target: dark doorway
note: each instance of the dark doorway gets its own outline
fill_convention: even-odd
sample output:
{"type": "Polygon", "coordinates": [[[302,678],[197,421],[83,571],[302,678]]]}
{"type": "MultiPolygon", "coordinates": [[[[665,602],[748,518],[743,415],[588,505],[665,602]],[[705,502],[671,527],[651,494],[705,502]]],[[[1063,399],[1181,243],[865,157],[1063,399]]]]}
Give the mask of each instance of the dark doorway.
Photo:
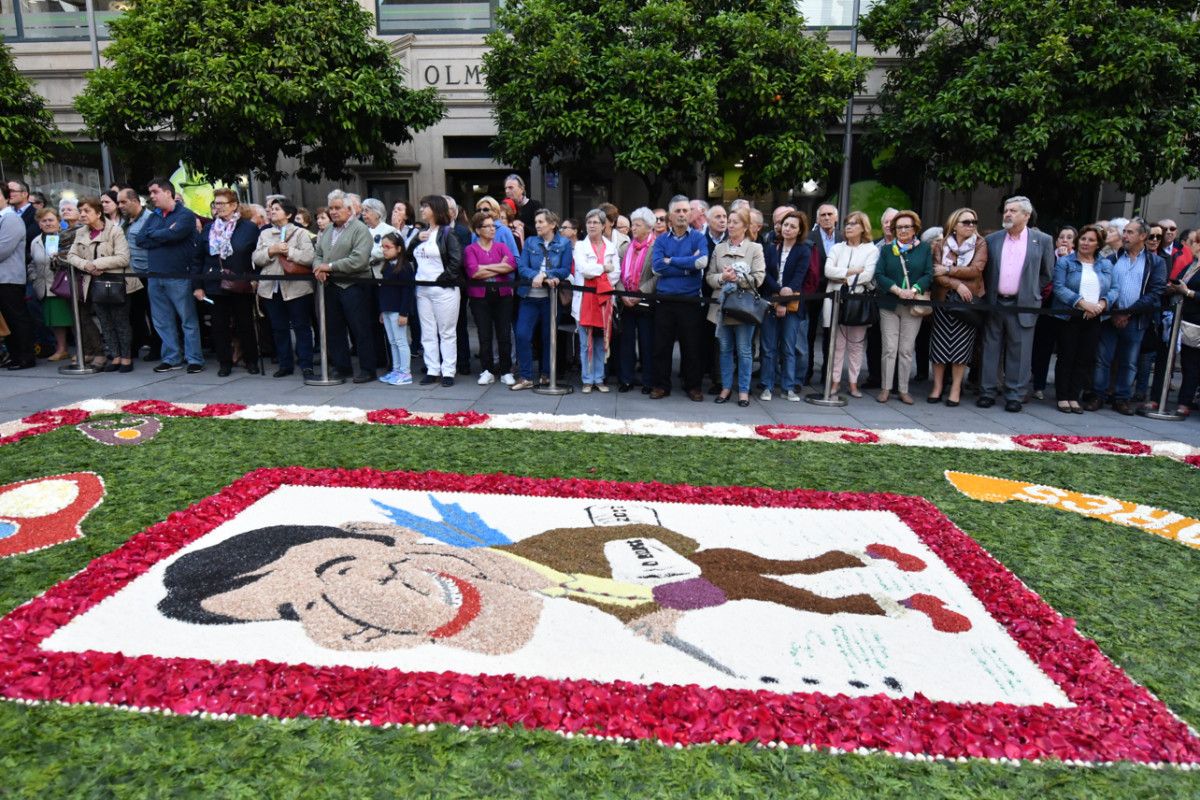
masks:
{"type": "Polygon", "coordinates": [[[455,198],[461,208],[467,209],[469,213],[474,209],[477,202],[482,196],[491,196],[499,202],[505,197],[504,186],[505,178],[512,172],[508,170],[447,170],[445,176],[446,193],[455,198]]]}

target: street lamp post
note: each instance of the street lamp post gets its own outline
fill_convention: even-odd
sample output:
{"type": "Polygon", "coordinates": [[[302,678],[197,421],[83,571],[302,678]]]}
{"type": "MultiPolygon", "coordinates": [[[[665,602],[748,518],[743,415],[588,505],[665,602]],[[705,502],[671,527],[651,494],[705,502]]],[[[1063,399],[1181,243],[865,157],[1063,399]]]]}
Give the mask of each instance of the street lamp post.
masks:
{"type": "MultiPolygon", "coordinates": [[[[853,134],[852,130],[855,95],[853,90],[846,104],[843,150],[843,159],[839,195],[839,220],[843,221],[847,218],[850,208],[851,161],[853,148],[853,134]]],[[[853,0],[852,13],[850,51],[852,55],[857,56],[858,48],[858,29],[861,0],[853,0]]]]}
{"type": "MultiPolygon", "coordinates": [[[[93,0],[86,0],[86,9],[89,37],[94,70],[100,68],[97,26],[94,4],[93,0]]],[[[101,190],[106,190],[113,184],[113,173],[110,153],[107,144],[101,140],[100,144],[103,182],[101,190]]]]}

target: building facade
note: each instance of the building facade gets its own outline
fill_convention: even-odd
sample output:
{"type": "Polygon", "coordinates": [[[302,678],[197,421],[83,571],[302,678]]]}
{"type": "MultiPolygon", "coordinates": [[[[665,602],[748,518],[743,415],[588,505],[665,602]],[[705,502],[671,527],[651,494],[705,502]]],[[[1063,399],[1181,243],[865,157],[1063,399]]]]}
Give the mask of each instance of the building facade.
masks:
{"type": "MultiPolygon", "coordinates": [[[[493,27],[498,0],[435,3],[406,0],[357,0],[376,20],[376,35],[388,44],[414,88],[436,87],[447,105],[446,117],[398,150],[396,168],[381,171],[369,164],[355,165],[353,178],[337,186],[386,201],[413,200],[430,193],[451,194],[468,208],[483,194],[503,195],[503,178],[513,171],[525,176],[531,196],[568,215],[578,215],[606,200],[628,209],[648,201],[641,180],[602,164],[584,173],[562,174],[534,164],[510,165],[495,161],[489,144],[496,131],[482,73],[483,35],[493,27]]],[[[73,102],[93,65],[84,0],[0,0],[0,31],[15,53],[17,66],[46,98],[60,128],[76,143],[75,153],[26,177],[49,194],[86,194],[101,189],[102,176],[99,144],[89,141],[73,102]]],[[[1186,227],[1200,223],[1200,185],[1168,184],[1157,188],[1148,198],[1137,198],[1107,187],[1097,193],[1097,217],[1128,215],[1136,205],[1152,216],[1172,215],[1186,227]]],[[[942,219],[951,208],[969,204],[986,213],[1002,204],[1002,190],[986,188],[967,193],[950,193],[930,184],[906,188],[926,220],[942,219]]],[[[798,0],[802,12],[812,26],[830,28],[829,41],[836,47],[849,49],[854,0],[798,0]]],[[[768,204],[787,196],[809,209],[838,190],[833,176],[815,176],[808,187],[761,200],[768,204]]],[[[697,175],[693,192],[717,202],[736,195],[736,174],[697,175]]],[[[888,60],[868,47],[863,51],[877,60],[864,92],[855,101],[855,123],[860,122],[874,103],[888,60]]],[[[280,189],[303,206],[320,206],[333,183],[306,183],[290,178],[280,189]]],[[[105,43],[107,22],[122,12],[123,0],[94,0],[101,53],[105,43]]],[[[871,177],[869,153],[855,158],[855,180],[871,177]]],[[[259,183],[248,187],[251,199],[263,198],[271,189],[259,183]]],[[[113,172],[118,181],[128,180],[128,169],[118,161],[113,172]]],[[[864,11],[873,0],[863,0],[864,11]]]]}

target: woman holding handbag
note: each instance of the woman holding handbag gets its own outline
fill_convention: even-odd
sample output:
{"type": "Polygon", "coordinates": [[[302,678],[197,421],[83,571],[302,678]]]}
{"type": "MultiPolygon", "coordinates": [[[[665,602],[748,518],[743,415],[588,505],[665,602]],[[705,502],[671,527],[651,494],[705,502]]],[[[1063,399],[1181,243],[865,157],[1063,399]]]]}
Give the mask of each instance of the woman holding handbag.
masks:
{"type": "Polygon", "coordinates": [[[103,371],[132,372],[132,331],[129,320],[129,293],[141,289],[141,283],[135,278],[104,279],[105,272],[124,272],[130,263],[128,244],[121,226],[104,217],[102,204],[98,198],[91,197],[80,200],[79,207],[84,226],[77,234],[67,259],[72,266],[85,273],[83,291],[96,312],[105,348],[111,357],[103,371]]]}
{"type": "Polygon", "coordinates": [[[252,219],[249,209],[243,210],[234,192],[227,188],[215,189],[213,204],[215,218],[203,228],[197,255],[200,266],[200,276],[194,283],[194,295],[199,301],[212,300],[212,337],[219,363],[218,377],[230,376],[233,365],[233,346],[230,329],[232,324],[236,329],[244,364],[248,373],[259,374],[258,353],[254,316],[255,290],[252,283],[256,278],[252,258],[259,241],[259,229],[252,219]]]}
{"type": "Polygon", "coordinates": [[[312,282],[299,280],[270,280],[274,276],[311,274],[311,266],[315,256],[313,241],[307,230],[295,222],[297,209],[288,199],[277,198],[266,208],[270,225],[259,234],[252,261],[259,270],[258,293],[270,321],[279,366],[272,377],[279,378],[293,375],[297,361],[305,378],[313,376],[314,337],[312,323],[314,288],[312,282]],[[293,354],[292,336],[295,332],[295,350],[293,354]]]}
{"type": "MultiPolygon", "coordinates": [[[[749,240],[750,217],[747,209],[741,208],[728,214],[728,237],[717,245],[710,258],[706,272],[706,281],[714,291],[714,297],[729,295],[738,291],[756,292],[766,276],[766,264],[762,245],[749,240]]],[[[750,322],[741,321],[723,312],[723,303],[709,305],[708,318],[715,326],[720,349],[719,359],[722,389],[714,401],[720,405],[730,400],[734,376],[734,356],[736,347],[738,391],[738,405],[746,408],[749,404],[749,393],[752,368],[752,339],[756,325],[750,322]]]]}
{"type": "Polygon", "coordinates": [[[900,401],[910,405],[914,402],[908,390],[916,339],[924,313],[914,313],[911,306],[900,304],[898,300],[922,299],[932,279],[932,257],[929,245],[919,240],[921,225],[920,217],[913,210],[903,210],[896,214],[892,222],[895,239],[890,246],[882,247],[876,271],[879,294],[883,388],[877,398],[880,403],[888,402],[893,376],[897,379],[900,401]]]}
{"type": "Polygon", "coordinates": [[[614,241],[603,236],[607,218],[601,209],[591,209],[585,217],[586,238],[574,245],[573,265],[570,281],[576,286],[583,286],[594,291],[572,293],[572,313],[576,320],[578,329],[583,393],[589,393],[594,389],[606,393],[610,389],[605,383],[605,363],[611,339],[614,299],[608,292],[621,287],[619,267],[620,254],[614,241]]]}
{"type": "Polygon", "coordinates": [[[56,341],[56,351],[49,357],[49,361],[59,361],[68,358],[67,341],[68,330],[74,323],[70,304],[69,284],[70,276],[64,258],[60,258],[61,249],[60,222],[59,215],[55,209],[47,207],[37,213],[36,217],[41,233],[30,242],[31,257],[27,270],[28,277],[35,297],[41,301],[43,323],[53,331],[56,341]],[[68,296],[62,297],[56,292],[63,292],[68,296]]]}
{"type": "MultiPolygon", "coordinates": [[[[807,346],[807,310],[802,300],[776,303],[768,312],[761,327],[761,365],[760,380],[764,387],[758,398],[763,401],[771,401],[776,383],[776,373],[781,364],[779,381],[785,397],[794,402],[801,398],[795,391],[797,378],[803,379],[808,364],[796,364],[799,348],[807,346]]],[[[801,237],[801,233],[808,230],[809,220],[803,212],[791,210],[780,221],[780,234],[777,244],[772,248],[761,285],[763,296],[802,294],[812,261],[812,245],[801,237]]]]}
{"type": "MultiPolygon", "coordinates": [[[[871,289],[880,252],[873,242],[871,225],[868,215],[858,210],[849,214],[844,225],[844,241],[835,244],[828,255],[824,269],[830,291],[844,291],[844,295],[853,295],[856,301],[872,303],[871,289]]],[[[844,305],[833,350],[831,395],[837,395],[845,361],[849,362],[848,376],[849,392],[852,397],[861,398],[862,394],[858,386],[870,315],[864,314],[868,319],[845,316],[850,307],[844,305]]],[[[824,327],[830,327],[833,301],[826,297],[822,310],[824,327]]]]}
{"type": "Polygon", "coordinates": [[[1177,404],[1176,413],[1185,416],[1189,415],[1200,383],[1200,260],[1195,256],[1200,250],[1200,231],[1192,231],[1187,238],[1187,248],[1192,251],[1192,262],[1178,277],[1168,282],[1166,292],[1170,295],[1182,296],[1183,302],[1180,307],[1181,323],[1180,348],[1180,360],[1182,375],[1177,404]]]}
{"type": "Polygon", "coordinates": [[[959,406],[963,376],[973,356],[979,320],[970,306],[984,295],[984,273],[988,257],[986,240],[978,234],[978,215],[973,209],[961,208],[952,212],[945,227],[946,235],[942,242],[934,247],[932,256],[934,284],[931,297],[936,301],[946,301],[962,305],[963,309],[934,307],[930,346],[930,355],[933,366],[933,383],[926,402],[936,403],[942,400],[946,366],[950,366],[952,383],[945,400],[946,406],[959,406]]]}

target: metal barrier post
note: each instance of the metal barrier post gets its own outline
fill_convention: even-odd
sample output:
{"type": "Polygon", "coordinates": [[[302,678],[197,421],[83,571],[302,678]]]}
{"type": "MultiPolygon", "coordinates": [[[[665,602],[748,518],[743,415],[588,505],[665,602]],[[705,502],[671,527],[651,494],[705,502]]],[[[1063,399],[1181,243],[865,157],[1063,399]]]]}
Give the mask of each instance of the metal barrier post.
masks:
{"type": "Polygon", "coordinates": [[[1182,296],[1176,296],[1174,303],[1173,321],[1167,349],[1163,384],[1157,409],[1153,410],[1146,410],[1138,409],[1139,414],[1150,419],[1165,421],[1180,421],[1186,417],[1166,410],[1174,365],[1176,351],[1181,328],[1182,310],[1183,300],[1182,296]]]}
{"type": "Polygon", "coordinates": [[[826,356],[826,376],[824,389],[822,393],[811,393],[805,398],[807,403],[825,407],[842,407],[848,404],[847,398],[839,394],[832,395],[832,384],[834,379],[833,366],[833,355],[838,333],[841,298],[841,292],[836,290],[833,294],[829,340],[826,356]]]}
{"type": "Polygon", "coordinates": [[[340,385],[344,383],[344,379],[339,377],[331,377],[329,373],[327,331],[325,309],[326,300],[325,293],[325,283],[318,281],[316,285],[318,326],[320,347],[320,377],[305,378],[304,383],[311,386],[329,386],[340,385]]]}
{"type": "Polygon", "coordinates": [[[550,305],[549,343],[543,342],[543,346],[549,348],[549,370],[549,386],[534,386],[532,391],[538,394],[559,396],[573,393],[573,387],[569,385],[563,386],[557,386],[557,322],[559,301],[558,286],[548,288],[550,305]]]}
{"type": "Polygon", "coordinates": [[[58,373],[69,376],[82,376],[95,374],[101,370],[84,363],[84,351],[81,333],[81,325],[76,271],[73,265],[67,264],[73,321],[73,329],[76,346],[76,357],[74,365],[64,365],[59,367],[58,373]]]}

